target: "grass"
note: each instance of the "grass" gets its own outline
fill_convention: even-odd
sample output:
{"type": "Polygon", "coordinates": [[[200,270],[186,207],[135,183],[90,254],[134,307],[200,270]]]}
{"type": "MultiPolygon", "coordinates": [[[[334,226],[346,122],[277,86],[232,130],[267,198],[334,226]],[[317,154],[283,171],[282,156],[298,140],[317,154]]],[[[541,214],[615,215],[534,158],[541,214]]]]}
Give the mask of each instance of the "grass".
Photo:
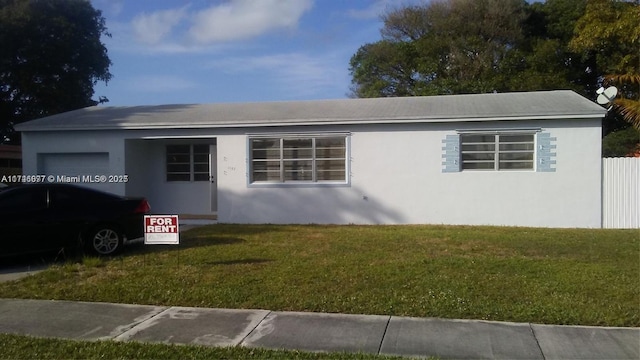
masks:
{"type": "Polygon", "coordinates": [[[197,228],[181,234],[181,244],[176,246],[141,246],[127,250],[122,256],[110,259],[85,258],[54,266],[43,272],[19,281],[0,284],[0,297],[73,300],[176,306],[238,308],[476,319],[540,323],[615,326],[640,326],[640,237],[637,230],[550,229],[501,227],[425,226],[216,225],[197,228]]]}
{"type": "Polygon", "coordinates": [[[136,359],[275,359],[304,359],[312,360],[319,359],[371,360],[400,359],[399,357],[394,357],[363,354],[333,353],[315,353],[285,350],[278,350],[256,349],[237,347],[211,347],[184,345],[153,344],[132,342],[123,343],[111,341],[84,342],[71,340],[35,338],[25,336],[0,334],[0,345],[3,359],[136,359]]]}

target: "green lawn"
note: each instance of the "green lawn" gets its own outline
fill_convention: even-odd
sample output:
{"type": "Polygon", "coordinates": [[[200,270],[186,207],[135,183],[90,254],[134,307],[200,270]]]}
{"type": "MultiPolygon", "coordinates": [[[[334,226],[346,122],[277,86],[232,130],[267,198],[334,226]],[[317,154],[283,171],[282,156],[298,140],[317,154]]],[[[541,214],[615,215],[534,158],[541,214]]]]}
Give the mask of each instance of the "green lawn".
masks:
{"type": "Polygon", "coordinates": [[[620,326],[640,326],[640,233],[636,230],[545,229],[531,228],[443,226],[343,226],[216,225],[194,229],[182,234],[180,246],[138,246],[113,259],[82,259],[55,266],[37,275],[15,282],[0,284],[0,298],[59,299],[161,305],[400,315],[404,316],[460,318],[542,323],[620,326]]]}

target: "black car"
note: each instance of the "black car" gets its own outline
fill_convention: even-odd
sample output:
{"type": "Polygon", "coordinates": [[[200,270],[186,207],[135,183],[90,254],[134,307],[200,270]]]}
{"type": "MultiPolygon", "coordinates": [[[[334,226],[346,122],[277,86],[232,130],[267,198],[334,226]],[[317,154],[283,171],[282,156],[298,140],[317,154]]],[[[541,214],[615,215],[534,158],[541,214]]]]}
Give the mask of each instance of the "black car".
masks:
{"type": "Polygon", "coordinates": [[[0,191],[0,256],[5,256],[58,250],[69,247],[81,246],[88,251],[97,255],[112,255],[120,251],[126,241],[142,237],[144,233],[144,216],[151,210],[146,198],[129,198],[87,188],[68,184],[32,184],[13,186],[0,191]]]}

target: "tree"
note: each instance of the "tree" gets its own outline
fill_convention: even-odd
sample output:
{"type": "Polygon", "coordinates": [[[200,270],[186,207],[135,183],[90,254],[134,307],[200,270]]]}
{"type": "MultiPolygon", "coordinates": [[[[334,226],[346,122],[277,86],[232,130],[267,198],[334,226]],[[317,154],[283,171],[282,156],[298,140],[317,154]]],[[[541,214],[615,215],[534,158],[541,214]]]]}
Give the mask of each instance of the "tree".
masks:
{"type": "Polygon", "coordinates": [[[592,97],[599,85],[599,74],[595,65],[595,56],[584,56],[568,47],[574,28],[585,12],[587,0],[549,0],[530,4],[522,0],[435,0],[425,4],[392,10],[383,15],[382,41],[362,46],[350,61],[353,95],[362,97],[469,93],[570,89],[592,97]],[[404,44],[400,53],[398,47],[381,43],[404,44]],[[403,61],[395,61],[400,54],[403,61]]]}
{"type": "Polygon", "coordinates": [[[504,71],[509,89],[513,91],[558,89],[571,89],[585,96],[593,97],[598,86],[598,75],[594,65],[595,59],[575,52],[568,47],[568,42],[573,36],[573,30],[577,21],[581,18],[585,11],[587,0],[547,0],[543,3],[538,2],[530,5],[527,9],[526,19],[523,23],[524,39],[518,44],[517,49],[513,52],[515,60],[506,64],[504,71]]]}
{"type": "Polygon", "coordinates": [[[502,63],[521,38],[522,34],[520,23],[524,19],[526,2],[519,0],[450,0],[440,1],[393,10],[383,15],[382,41],[362,46],[350,61],[353,94],[360,97],[444,94],[499,91],[503,90],[500,78],[502,63]]]}
{"type": "Polygon", "coordinates": [[[359,78],[361,83],[352,89],[353,93],[360,97],[393,96],[410,96],[423,95],[419,86],[419,75],[416,69],[417,65],[416,61],[417,57],[416,51],[412,43],[385,41],[381,41],[376,43],[363,45],[353,57],[351,61],[360,65],[353,72],[354,77],[359,78]]]}
{"type": "Polygon", "coordinates": [[[569,44],[572,49],[595,56],[597,64],[604,74],[601,80],[604,85],[615,85],[619,87],[621,96],[614,101],[614,110],[628,122],[640,130],[640,1],[594,0],[589,0],[584,16],[577,23],[575,29],[575,35],[569,44]]]}
{"type": "Polygon", "coordinates": [[[602,155],[605,157],[615,157],[636,156],[636,154],[640,154],[640,145],[638,144],[640,137],[640,131],[631,126],[617,131],[612,132],[603,138],[602,147],[602,155]]]}
{"type": "Polygon", "coordinates": [[[4,139],[10,138],[13,143],[19,141],[13,134],[13,125],[25,121],[49,115],[94,105],[108,100],[106,98],[92,99],[94,93],[93,86],[99,81],[108,81],[112,76],[109,72],[110,60],[107,55],[107,49],[99,38],[103,35],[110,36],[100,11],[95,9],[88,0],[0,0],[0,94],[0,143],[4,139]]]}
{"type": "Polygon", "coordinates": [[[640,1],[589,0],[584,14],[576,24],[574,36],[568,46],[576,52],[581,52],[583,57],[592,57],[595,61],[595,65],[599,70],[599,85],[607,86],[614,85],[619,88],[619,96],[614,100],[612,108],[605,118],[604,127],[603,154],[607,156],[624,156],[637,154],[640,147],[640,25],[640,1]]]}

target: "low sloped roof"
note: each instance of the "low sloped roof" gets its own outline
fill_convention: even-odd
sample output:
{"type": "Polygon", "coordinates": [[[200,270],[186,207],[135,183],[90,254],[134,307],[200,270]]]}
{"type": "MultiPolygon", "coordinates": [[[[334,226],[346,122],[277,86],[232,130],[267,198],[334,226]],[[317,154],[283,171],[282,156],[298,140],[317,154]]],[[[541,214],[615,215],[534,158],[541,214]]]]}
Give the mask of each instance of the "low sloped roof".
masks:
{"type": "Polygon", "coordinates": [[[603,117],[607,110],[570,90],[552,91],[412,97],[296,101],[270,102],[169,105],[112,107],[101,106],[84,108],[23,123],[16,126],[17,131],[88,130],[182,128],[246,127],[333,124],[355,124],[405,122],[442,122],[540,119],[578,119],[603,117]]]}

